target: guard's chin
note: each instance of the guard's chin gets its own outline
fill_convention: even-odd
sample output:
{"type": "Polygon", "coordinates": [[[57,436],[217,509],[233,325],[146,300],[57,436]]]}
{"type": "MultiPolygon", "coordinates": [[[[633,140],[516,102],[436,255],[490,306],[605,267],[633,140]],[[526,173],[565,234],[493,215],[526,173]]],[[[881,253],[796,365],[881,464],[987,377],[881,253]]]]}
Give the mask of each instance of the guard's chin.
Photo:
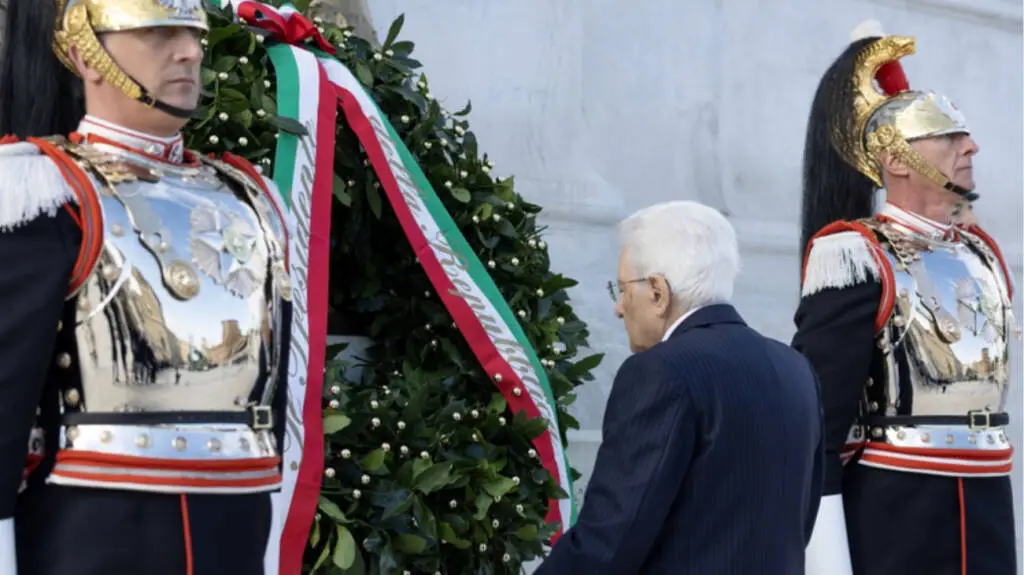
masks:
{"type": "Polygon", "coordinates": [[[952,179],[953,183],[968,191],[974,191],[976,185],[973,176],[972,170],[960,170],[952,179]]]}

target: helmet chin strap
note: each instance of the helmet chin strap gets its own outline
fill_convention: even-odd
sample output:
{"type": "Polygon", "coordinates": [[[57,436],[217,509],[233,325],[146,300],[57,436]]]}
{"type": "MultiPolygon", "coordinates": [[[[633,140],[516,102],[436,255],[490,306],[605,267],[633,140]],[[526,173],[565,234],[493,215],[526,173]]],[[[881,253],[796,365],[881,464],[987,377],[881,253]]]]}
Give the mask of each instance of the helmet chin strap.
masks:
{"type": "Polygon", "coordinates": [[[971,202],[975,201],[980,196],[976,192],[967,189],[953,182],[950,178],[940,171],[936,169],[936,173],[942,176],[946,181],[941,185],[944,189],[952,192],[962,197],[971,202]]]}
{"type": "Polygon", "coordinates": [[[129,76],[127,77],[140,88],[141,94],[136,100],[146,105],[157,109],[172,116],[183,119],[190,119],[198,108],[187,109],[174,106],[160,100],[155,97],[137,80],[133,77],[129,76]]]}

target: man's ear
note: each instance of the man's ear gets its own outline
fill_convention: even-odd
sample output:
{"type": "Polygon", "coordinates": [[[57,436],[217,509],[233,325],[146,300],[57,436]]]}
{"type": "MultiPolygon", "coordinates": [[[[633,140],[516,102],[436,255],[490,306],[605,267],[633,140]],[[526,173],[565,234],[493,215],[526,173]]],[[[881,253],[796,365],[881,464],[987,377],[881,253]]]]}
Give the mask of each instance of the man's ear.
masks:
{"type": "Polygon", "coordinates": [[[102,76],[95,70],[88,65],[82,57],[80,52],[75,45],[69,46],[68,57],[74,65],[78,74],[85,83],[98,83],[103,80],[102,76]]]}
{"type": "Polygon", "coordinates": [[[656,312],[660,315],[666,314],[671,309],[672,301],[672,296],[671,289],[666,279],[662,276],[658,275],[654,275],[647,279],[650,296],[655,307],[656,312]]]}
{"type": "Polygon", "coordinates": [[[897,159],[893,154],[887,153],[883,153],[880,158],[881,163],[885,172],[890,175],[896,177],[909,177],[909,168],[897,159]]]}

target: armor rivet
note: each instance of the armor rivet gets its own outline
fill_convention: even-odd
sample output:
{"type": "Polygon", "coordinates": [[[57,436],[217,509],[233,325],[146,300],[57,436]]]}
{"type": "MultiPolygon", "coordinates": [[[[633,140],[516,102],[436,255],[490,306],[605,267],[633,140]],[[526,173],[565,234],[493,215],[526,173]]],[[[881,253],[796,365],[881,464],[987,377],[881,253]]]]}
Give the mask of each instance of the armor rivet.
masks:
{"type": "Polygon", "coordinates": [[[221,449],[221,442],[215,438],[211,438],[207,443],[208,449],[212,452],[219,452],[221,449]]]}
{"type": "Polygon", "coordinates": [[[946,443],[949,444],[953,444],[955,440],[954,436],[952,434],[948,434],[945,439],[946,443]]]}
{"type": "Polygon", "coordinates": [[[66,432],[66,436],[69,441],[74,441],[79,436],[79,431],[77,427],[72,426],[67,428],[66,432]]]}
{"type": "Polygon", "coordinates": [[[897,438],[901,440],[905,439],[906,437],[906,432],[903,430],[901,430],[897,432],[897,438]]]}
{"type": "Polygon", "coordinates": [[[135,443],[138,447],[143,448],[148,447],[150,441],[148,434],[139,434],[135,439],[135,443]]]}
{"type": "Polygon", "coordinates": [[[976,444],[977,442],[977,438],[976,434],[972,433],[968,436],[968,442],[972,444],[976,444]]]}
{"type": "Polygon", "coordinates": [[[107,265],[103,267],[101,272],[104,278],[109,281],[114,281],[118,278],[119,270],[115,266],[111,265],[107,265]]]}
{"type": "Polygon", "coordinates": [[[110,228],[111,234],[117,237],[123,236],[124,232],[124,227],[119,224],[112,224],[110,228]]]}
{"type": "Polygon", "coordinates": [[[59,320],[57,323],[57,330],[58,332],[62,330],[63,328],[63,322],[59,320]]]}
{"type": "Polygon", "coordinates": [[[169,243],[165,241],[161,241],[158,246],[158,250],[161,252],[166,252],[170,247],[169,243]]]}
{"type": "Polygon", "coordinates": [[[870,387],[874,385],[874,381],[873,378],[869,377],[866,383],[867,387],[870,387]]]}
{"type": "Polygon", "coordinates": [[[178,451],[183,451],[187,448],[187,443],[185,439],[181,437],[178,437],[173,440],[173,447],[178,451]]]}
{"type": "Polygon", "coordinates": [[[245,438],[241,438],[239,441],[239,446],[242,451],[244,451],[248,452],[250,449],[250,442],[245,438]]]}
{"type": "Polygon", "coordinates": [[[929,443],[930,441],[930,435],[927,433],[922,433],[920,437],[921,441],[924,443],[929,443]]]}
{"type": "Polygon", "coordinates": [[[101,442],[106,443],[110,443],[113,439],[113,434],[110,430],[105,430],[101,432],[100,438],[101,442]]]}
{"type": "Polygon", "coordinates": [[[875,412],[873,411],[878,411],[879,407],[878,403],[874,401],[870,402],[869,407],[870,411],[875,412]]]}
{"type": "Polygon", "coordinates": [[[163,274],[165,283],[174,295],[180,299],[185,300],[191,299],[197,295],[200,285],[196,273],[190,265],[182,261],[178,260],[171,263],[165,268],[163,274]]]}
{"type": "Polygon", "coordinates": [[[893,322],[896,327],[902,327],[905,325],[905,321],[903,317],[899,316],[895,316],[893,319],[893,322]]]}
{"type": "Polygon", "coordinates": [[[884,435],[884,430],[880,427],[876,427],[872,428],[871,433],[874,438],[880,438],[884,435]]]}
{"type": "Polygon", "coordinates": [[[67,352],[63,352],[58,355],[57,360],[57,364],[60,368],[65,369],[70,368],[72,361],[71,357],[67,352]]]}
{"type": "Polygon", "coordinates": [[[77,389],[71,389],[65,392],[65,401],[68,405],[72,406],[76,406],[80,399],[80,395],[77,389]]]}

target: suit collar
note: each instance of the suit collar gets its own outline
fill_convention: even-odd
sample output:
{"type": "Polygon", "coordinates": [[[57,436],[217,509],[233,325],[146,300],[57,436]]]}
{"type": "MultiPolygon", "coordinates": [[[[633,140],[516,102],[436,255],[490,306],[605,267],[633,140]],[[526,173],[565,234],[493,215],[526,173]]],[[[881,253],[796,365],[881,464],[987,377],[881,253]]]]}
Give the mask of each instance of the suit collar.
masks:
{"type": "Polygon", "coordinates": [[[689,330],[716,324],[730,323],[735,324],[746,325],[746,323],[731,304],[716,304],[700,308],[683,317],[681,322],[675,328],[669,337],[674,337],[689,330]]]}

